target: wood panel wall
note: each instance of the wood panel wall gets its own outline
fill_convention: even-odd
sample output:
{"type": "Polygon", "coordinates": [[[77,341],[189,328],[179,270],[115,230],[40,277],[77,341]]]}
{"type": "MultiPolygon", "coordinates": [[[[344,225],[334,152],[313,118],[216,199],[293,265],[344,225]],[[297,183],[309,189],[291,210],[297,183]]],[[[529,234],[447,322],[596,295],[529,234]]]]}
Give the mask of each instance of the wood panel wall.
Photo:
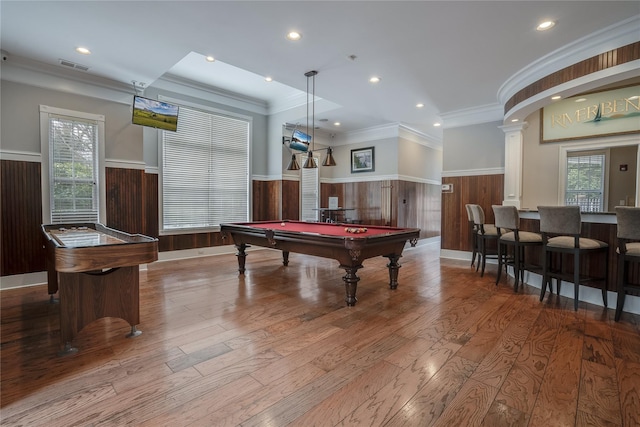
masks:
{"type": "Polygon", "coordinates": [[[253,187],[253,213],[252,217],[254,221],[271,220],[280,220],[281,181],[280,180],[262,181],[254,180],[252,185],[253,187]]]}
{"type": "Polygon", "coordinates": [[[441,249],[468,251],[472,250],[471,236],[465,204],[477,204],[481,206],[485,213],[487,223],[494,223],[492,204],[501,205],[504,197],[504,174],[491,175],[448,177],[443,177],[442,184],[453,184],[453,193],[442,193],[441,242],[441,249]]]}
{"type": "Polygon", "coordinates": [[[106,226],[129,233],[143,233],[144,230],[143,221],[145,217],[143,213],[146,202],[143,196],[144,190],[143,183],[145,179],[145,170],[114,168],[106,168],[105,172],[107,205],[106,203],[106,226]]]}
{"type": "Polygon", "coordinates": [[[635,60],[640,59],[640,42],[636,42],[631,44],[605,52],[564,68],[540,79],[522,89],[512,96],[506,103],[504,109],[505,114],[515,106],[520,103],[546,90],[587,75],[596,72],[625,63],[635,60]]]}
{"type": "Polygon", "coordinates": [[[300,216],[300,185],[299,181],[283,180],[282,183],[282,219],[295,220],[299,220],[300,216]]]}
{"type": "Polygon", "coordinates": [[[41,176],[41,170],[40,163],[31,162],[0,160],[0,201],[1,209],[0,230],[1,272],[2,276],[36,272],[45,270],[45,263],[43,249],[43,236],[41,230],[42,219],[41,176]]]}
{"type": "Polygon", "coordinates": [[[338,197],[340,206],[356,209],[347,213],[347,218],[358,220],[366,224],[413,228],[421,228],[420,238],[440,236],[440,220],[441,212],[440,185],[394,180],[358,182],[348,183],[321,183],[321,206],[327,207],[329,197],[338,197]]]}
{"type": "MultiPolygon", "coordinates": [[[[44,271],[45,267],[40,226],[42,222],[42,196],[40,163],[2,160],[0,166],[0,197],[1,209],[0,228],[1,276],[44,271]]],[[[356,208],[356,219],[372,224],[422,228],[421,237],[432,237],[438,235],[440,226],[439,202],[439,186],[400,181],[375,181],[321,185],[322,205],[327,206],[329,196],[338,196],[342,205],[356,208]]],[[[220,232],[212,232],[159,236],[159,218],[158,175],[135,169],[107,168],[105,172],[106,178],[107,211],[106,225],[130,233],[139,233],[159,238],[159,251],[167,251],[201,248],[229,244],[223,240],[220,232]]],[[[253,220],[299,219],[300,187],[298,181],[283,180],[279,181],[253,181],[253,220]]]]}

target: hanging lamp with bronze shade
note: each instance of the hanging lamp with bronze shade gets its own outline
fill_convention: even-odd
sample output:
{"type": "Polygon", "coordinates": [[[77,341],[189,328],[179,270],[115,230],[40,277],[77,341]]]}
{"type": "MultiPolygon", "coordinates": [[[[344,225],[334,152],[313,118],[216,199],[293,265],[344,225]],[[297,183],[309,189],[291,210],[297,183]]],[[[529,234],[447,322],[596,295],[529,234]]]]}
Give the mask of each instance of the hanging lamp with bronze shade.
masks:
{"type": "Polygon", "coordinates": [[[325,150],[327,150],[327,154],[322,164],[324,166],[336,166],[336,163],[334,158],[333,157],[332,153],[332,149],[333,148],[329,147],[325,150]]]}
{"type": "MultiPolygon", "coordinates": [[[[303,164],[302,168],[309,169],[318,167],[317,161],[313,156],[313,151],[315,151],[315,77],[318,73],[317,71],[313,70],[305,73],[307,80],[307,88],[306,93],[307,97],[306,106],[306,134],[311,136],[311,149],[307,152],[307,156],[303,164]],[[311,133],[309,133],[309,123],[311,120],[311,133]],[[311,95],[311,101],[308,99],[311,95]],[[311,115],[309,112],[311,107],[311,115]],[[311,91],[310,88],[310,82],[311,84],[311,91]]],[[[332,148],[329,147],[324,149],[327,150],[327,154],[322,164],[324,166],[336,166],[335,160],[332,154],[332,148]]],[[[296,158],[296,153],[292,152],[292,156],[286,170],[294,171],[301,169],[296,158]]]]}
{"type": "Polygon", "coordinates": [[[293,153],[290,161],[288,165],[286,170],[293,171],[300,170],[300,167],[297,161],[295,152],[293,153]]]}

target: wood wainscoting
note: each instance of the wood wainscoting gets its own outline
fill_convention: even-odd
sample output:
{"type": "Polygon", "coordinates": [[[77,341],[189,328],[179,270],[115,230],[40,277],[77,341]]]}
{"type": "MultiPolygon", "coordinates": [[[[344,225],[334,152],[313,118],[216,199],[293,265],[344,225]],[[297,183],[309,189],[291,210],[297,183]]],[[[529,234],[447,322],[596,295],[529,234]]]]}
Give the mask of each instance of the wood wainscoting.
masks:
{"type": "MultiPolygon", "coordinates": [[[[39,162],[2,160],[0,166],[0,200],[2,211],[0,222],[0,248],[1,252],[0,275],[5,276],[45,271],[43,244],[40,228],[42,221],[41,167],[39,162]]],[[[439,236],[440,224],[440,190],[439,185],[393,180],[328,184],[321,184],[321,206],[327,206],[329,196],[337,195],[343,204],[357,209],[357,218],[371,224],[421,228],[421,238],[439,236]]],[[[218,232],[197,233],[159,236],[159,176],[139,169],[116,168],[106,168],[106,226],[130,233],[139,233],[159,239],[159,252],[227,245],[218,232]]],[[[271,181],[253,181],[253,220],[299,219],[300,182],[292,180],[275,180],[271,181]]]]}
{"type": "Polygon", "coordinates": [[[0,202],[1,208],[0,231],[0,248],[1,254],[0,275],[4,276],[36,272],[45,270],[45,260],[43,246],[43,237],[40,227],[42,223],[42,215],[41,164],[36,162],[0,160],[0,202]]]}
{"type": "Polygon", "coordinates": [[[494,223],[492,205],[501,205],[504,197],[504,174],[495,174],[492,175],[444,177],[441,183],[453,185],[453,193],[442,193],[442,219],[441,248],[445,249],[472,252],[471,236],[465,204],[477,204],[481,206],[485,213],[487,223],[494,223]]]}
{"type": "Polygon", "coordinates": [[[352,218],[366,224],[416,228],[421,228],[420,238],[427,238],[440,236],[440,211],[441,207],[440,186],[436,184],[422,183],[398,180],[382,180],[378,181],[352,182],[348,183],[321,183],[321,206],[327,207],[329,197],[338,197],[340,206],[355,209],[352,218]]]}

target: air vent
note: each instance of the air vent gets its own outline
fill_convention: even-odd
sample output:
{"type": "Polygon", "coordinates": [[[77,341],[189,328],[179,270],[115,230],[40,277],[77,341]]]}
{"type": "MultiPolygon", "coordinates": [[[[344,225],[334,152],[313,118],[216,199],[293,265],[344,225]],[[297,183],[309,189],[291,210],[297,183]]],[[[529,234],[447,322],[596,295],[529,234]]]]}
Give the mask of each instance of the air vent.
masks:
{"type": "Polygon", "coordinates": [[[88,71],[89,67],[66,60],[62,59],[59,59],[60,66],[61,65],[67,67],[76,69],[82,71],[88,71]]]}

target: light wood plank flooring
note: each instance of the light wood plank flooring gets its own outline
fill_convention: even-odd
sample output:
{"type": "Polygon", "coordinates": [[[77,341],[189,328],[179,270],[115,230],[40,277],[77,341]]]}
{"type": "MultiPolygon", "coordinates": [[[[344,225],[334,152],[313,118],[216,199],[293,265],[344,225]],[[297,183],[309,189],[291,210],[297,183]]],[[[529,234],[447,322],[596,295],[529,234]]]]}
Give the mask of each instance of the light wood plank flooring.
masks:
{"type": "Polygon", "coordinates": [[[495,287],[495,266],[489,266],[483,279],[465,262],[439,260],[437,244],[405,250],[397,291],[389,290],[385,257],[367,260],[359,273],[358,305],[348,308],[344,302],[343,272],[335,261],[291,253],[289,266],[283,268],[279,251],[257,250],[248,254],[246,276],[238,276],[236,258],[230,255],[156,263],[141,273],[141,336],[128,340],[129,325],[119,319],[102,319],[87,326],[74,341],[81,351],[74,356],[58,357],[59,341],[58,305],[49,305],[46,286],[1,291],[1,424],[8,426],[349,426],[640,426],[640,317],[625,313],[620,323],[613,322],[613,311],[582,303],[575,313],[570,300],[555,295],[539,303],[537,289],[526,286],[519,294],[512,293],[512,277],[495,287]]]}

